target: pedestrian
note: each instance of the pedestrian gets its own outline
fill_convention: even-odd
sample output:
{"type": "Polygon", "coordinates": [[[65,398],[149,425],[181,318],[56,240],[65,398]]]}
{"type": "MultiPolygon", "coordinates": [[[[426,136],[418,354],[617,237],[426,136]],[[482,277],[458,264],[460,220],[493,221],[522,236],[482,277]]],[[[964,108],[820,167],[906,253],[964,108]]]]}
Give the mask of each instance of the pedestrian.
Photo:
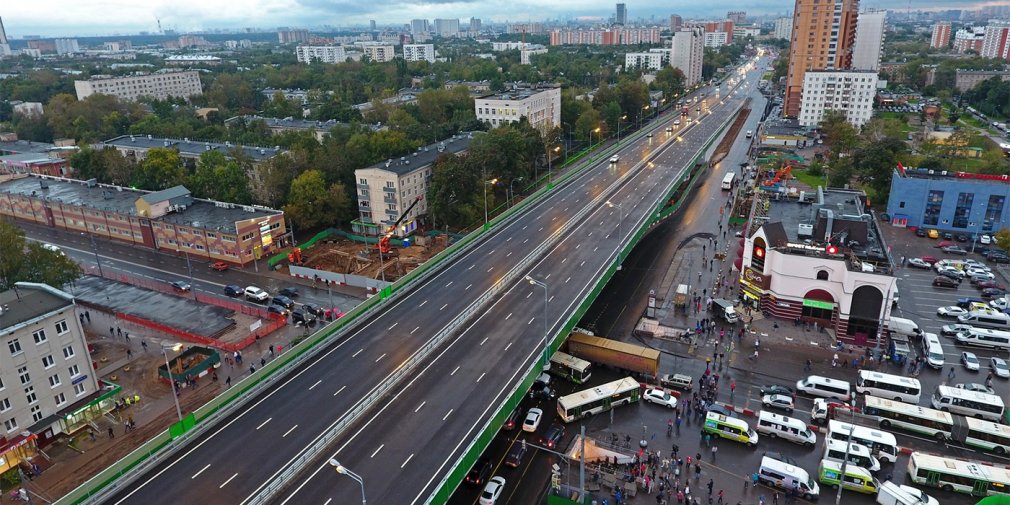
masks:
{"type": "Polygon", "coordinates": [[[700,464],[700,460],[699,459],[699,463],[695,465],[695,479],[696,481],[700,480],[701,475],[702,471],[702,468],[700,464]]]}
{"type": "Polygon", "coordinates": [[[948,379],[950,380],[954,379],[954,378],[956,374],[955,369],[952,365],[948,374],[948,379]]]}
{"type": "Polygon", "coordinates": [[[255,369],[253,365],[250,365],[249,371],[250,369],[250,374],[251,374],[255,373],[255,369]]]}
{"type": "Polygon", "coordinates": [[[711,479],[710,480],[707,485],[708,490],[708,494],[711,495],[713,492],[714,483],[714,479],[709,478],[711,479]]]}
{"type": "Polygon", "coordinates": [[[143,349],[146,353],[148,346],[146,340],[142,340],[141,343],[143,349]]]}
{"type": "Polygon", "coordinates": [[[92,442],[96,442],[96,438],[94,430],[89,430],[89,437],[92,442]]]}
{"type": "Polygon", "coordinates": [[[685,496],[683,490],[678,490],[676,495],[678,504],[683,504],[685,496]]]}
{"type": "Polygon", "coordinates": [[[806,359],[804,367],[804,371],[807,372],[811,371],[812,367],[812,363],[810,359],[806,359]]]}
{"type": "Polygon", "coordinates": [[[718,451],[718,449],[717,445],[713,445],[711,448],[712,458],[713,464],[716,460],[716,456],[718,451]]]}
{"type": "Polygon", "coordinates": [[[261,358],[261,367],[264,367],[266,362],[265,358],[261,358]]]}
{"type": "Polygon", "coordinates": [[[85,318],[83,313],[79,314],[80,323],[83,325],[84,325],[84,322],[85,318]]]}
{"type": "Polygon", "coordinates": [[[275,350],[273,345],[271,344],[268,349],[270,349],[269,350],[271,357],[275,356],[275,350]]]}
{"type": "Polygon", "coordinates": [[[110,439],[114,438],[114,431],[113,427],[110,426],[108,429],[108,434],[110,439]]]}
{"type": "Polygon", "coordinates": [[[759,474],[756,472],[752,474],[751,479],[752,483],[752,487],[756,487],[759,481],[759,474]]]}
{"type": "Polygon", "coordinates": [[[110,326],[110,336],[115,336],[115,328],[110,326]]]}
{"type": "Polygon", "coordinates": [[[121,327],[117,327],[117,333],[119,337],[122,337],[122,331],[121,327]]]}
{"type": "Polygon", "coordinates": [[[84,314],[87,321],[90,325],[91,320],[90,316],[90,312],[86,310],[84,314]]]}
{"type": "Polygon", "coordinates": [[[226,387],[230,388],[231,382],[231,378],[232,377],[228,376],[225,381],[226,387]]]}
{"type": "Polygon", "coordinates": [[[718,492],[718,505],[722,505],[723,504],[724,496],[724,490],[720,489],[718,492]]]}
{"type": "Polygon", "coordinates": [[[735,391],[736,387],[735,379],[731,379],[730,387],[731,395],[731,399],[735,391]]]}
{"type": "Polygon", "coordinates": [[[128,359],[132,359],[132,351],[131,349],[127,349],[127,353],[128,359]]]}

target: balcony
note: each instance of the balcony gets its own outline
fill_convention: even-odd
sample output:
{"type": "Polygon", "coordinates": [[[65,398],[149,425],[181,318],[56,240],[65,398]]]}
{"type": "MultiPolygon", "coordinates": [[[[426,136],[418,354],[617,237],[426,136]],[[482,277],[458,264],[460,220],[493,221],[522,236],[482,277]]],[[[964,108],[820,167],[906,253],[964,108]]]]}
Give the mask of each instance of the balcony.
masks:
{"type": "Polygon", "coordinates": [[[388,195],[383,198],[384,203],[395,204],[397,203],[395,196],[388,195]]]}
{"type": "Polygon", "coordinates": [[[383,187],[383,192],[388,193],[394,194],[396,193],[396,189],[392,187],[383,187]]]}

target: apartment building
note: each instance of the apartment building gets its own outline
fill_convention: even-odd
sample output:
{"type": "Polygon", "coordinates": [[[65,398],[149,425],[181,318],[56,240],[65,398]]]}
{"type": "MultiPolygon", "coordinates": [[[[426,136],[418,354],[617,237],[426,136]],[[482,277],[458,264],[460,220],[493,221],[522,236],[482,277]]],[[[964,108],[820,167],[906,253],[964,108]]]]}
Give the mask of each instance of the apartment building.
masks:
{"type": "Polygon", "coordinates": [[[670,16],[670,28],[671,32],[675,32],[680,29],[683,25],[683,20],[682,16],[674,14],[670,16]]]}
{"type": "Polygon", "coordinates": [[[637,52],[635,53],[626,53],[625,68],[629,70],[636,69],[658,70],[662,68],[666,54],[662,52],[637,52]]]}
{"type": "Polygon", "coordinates": [[[775,20],[774,29],[774,37],[777,39],[784,39],[789,40],[791,39],[792,23],[792,17],[780,17],[775,20]]]}
{"type": "Polygon", "coordinates": [[[955,88],[960,91],[966,91],[972,89],[980,83],[991,78],[996,77],[1003,81],[1010,81],[1010,70],[967,70],[957,69],[955,76],[955,88]]]}
{"type": "Polygon", "coordinates": [[[567,29],[555,29],[550,34],[550,45],[618,45],[657,44],[661,42],[660,29],[656,27],[631,28],[625,27],[617,27],[608,30],[600,29],[582,29],[575,30],[567,29]]]}
{"type": "Polygon", "coordinates": [[[340,46],[319,46],[299,45],[296,49],[296,56],[298,61],[302,63],[309,64],[314,62],[327,63],[341,63],[346,61],[347,57],[344,47],[340,46]]]}
{"type": "Polygon", "coordinates": [[[403,58],[407,61],[423,61],[434,62],[436,57],[434,46],[433,44],[403,44],[403,58]]]}
{"type": "Polygon", "coordinates": [[[1010,59],[1010,22],[992,22],[984,28],[984,34],[980,56],[985,58],[1010,59]]]}
{"type": "Polygon", "coordinates": [[[985,37],[986,27],[968,27],[960,29],[956,32],[953,46],[954,50],[959,53],[965,53],[971,50],[980,53],[982,49],[985,37]]]}
{"type": "Polygon", "coordinates": [[[684,75],[684,86],[694,86],[702,81],[702,67],[704,52],[704,29],[699,27],[681,29],[673,33],[671,44],[670,64],[681,71],[684,75]]]}
{"type": "Polygon", "coordinates": [[[520,50],[520,63],[526,65],[532,64],[530,61],[532,56],[540,54],[545,54],[549,51],[547,48],[537,44],[520,50]]]}
{"type": "Polygon", "coordinates": [[[79,41],[76,39],[59,38],[54,40],[56,53],[59,55],[67,55],[80,52],[79,41]]]}
{"type": "Polygon", "coordinates": [[[434,19],[434,31],[436,35],[443,37],[458,37],[460,29],[459,19],[434,19]]]}
{"type": "Polygon", "coordinates": [[[87,80],[74,80],[77,97],[80,101],[94,94],[102,94],[115,96],[123,100],[134,101],[141,97],[149,97],[163,100],[172,97],[188,98],[202,94],[202,87],[198,71],[184,71],[163,70],[153,73],[132,75],[116,77],[112,76],[95,76],[87,80]]]}
{"type": "Polygon", "coordinates": [[[871,118],[878,79],[876,71],[843,71],[815,70],[806,72],[802,92],[801,110],[798,119],[801,126],[815,127],[820,123],[825,112],[829,110],[842,111],[849,122],[858,129],[871,118]]]}
{"type": "Polygon", "coordinates": [[[795,0],[792,35],[790,39],[790,48],[783,114],[786,118],[799,116],[805,72],[813,70],[838,70],[850,68],[855,39],[859,0],[795,0]]]}
{"type": "Polygon", "coordinates": [[[951,22],[939,22],[933,25],[930,46],[931,48],[946,49],[950,47],[951,35],[951,22]]]}
{"type": "Polygon", "coordinates": [[[730,34],[726,32],[705,32],[704,34],[703,43],[704,47],[715,48],[721,47],[727,45],[730,34]]]}
{"type": "Polygon", "coordinates": [[[390,45],[371,44],[367,44],[362,46],[363,53],[373,61],[378,62],[386,62],[391,61],[396,57],[394,46],[390,45]]]}
{"type": "Polygon", "coordinates": [[[278,41],[281,44],[296,43],[304,43],[309,42],[310,38],[309,30],[301,29],[291,30],[286,28],[282,28],[277,31],[278,41]]]}
{"type": "Polygon", "coordinates": [[[526,117],[530,125],[536,129],[557,127],[561,125],[560,115],[561,109],[561,91],[560,87],[549,85],[543,86],[515,85],[512,89],[501,93],[489,94],[475,98],[476,119],[494,127],[507,123],[518,122],[522,117],[526,117]]]}
{"type": "Polygon", "coordinates": [[[885,23],[886,11],[867,11],[859,14],[857,22],[856,36],[853,48],[851,70],[879,70],[883,42],[885,34],[885,23]]]}

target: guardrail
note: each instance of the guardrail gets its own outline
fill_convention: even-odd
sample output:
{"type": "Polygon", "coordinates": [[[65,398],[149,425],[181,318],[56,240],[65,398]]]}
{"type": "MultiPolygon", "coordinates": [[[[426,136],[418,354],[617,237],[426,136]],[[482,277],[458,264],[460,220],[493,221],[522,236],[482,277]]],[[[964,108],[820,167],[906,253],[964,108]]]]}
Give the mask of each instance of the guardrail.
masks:
{"type": "MultiPolygon", "coordinates": [[[[538,360],[534,360],[530,365],[523,380],[515,386],[499,407],[496,414],[486,422],[480,433],[463,452],[425,502],[427,504],[445,504],[452,494],[476,460],[484,451],[503,424],[509,413],[518,405],[536,377],[540,373],[538,360]]],[[[616,272],[628,252],[637,244],[652,225],[676,211],[687,196],[690,191],[685,191],[669,212],[662,212],[666,199],[660,199],[657,208],[642,216],[642,224],[627,245],[614,253],[614,259],[593,288],[587,291],[578,308],[563,326],[561,331],[553,335],[549,344],[550,353],[559,348],[563,338],[559,338],[571,332],[578,322],[585,314],[616,272]]],[[[724,131],[742,107],[742,103],[707,140],[703,147],[686,166],[689,174],[691,169],[724,131]]],[[[677,177],[662,194],[667,195],[678,186],[684,177],[677,177]]],[[[692,176],[692,187],[700,174],[707,170],[700,170],[692,176]]]]}

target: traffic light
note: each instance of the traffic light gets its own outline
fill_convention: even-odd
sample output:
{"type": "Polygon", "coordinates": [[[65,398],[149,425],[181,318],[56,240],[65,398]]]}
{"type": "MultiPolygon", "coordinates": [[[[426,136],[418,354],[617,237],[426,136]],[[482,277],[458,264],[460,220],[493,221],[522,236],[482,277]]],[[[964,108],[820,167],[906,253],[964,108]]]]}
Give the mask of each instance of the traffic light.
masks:
{"type": "Polygon", "coordinates": [[[753,248],[753,254],[754,258],[763,259],[764,259],[765,255],[765,249],[764,247],[759,245],[755,245],[753,248]]]}
{"type": "Polygon", "coordinates": [[[834,255],[838,253],[838,247],[832,244],[829,244],[826,248],[826,252],[830,255],[834,255]]]}

